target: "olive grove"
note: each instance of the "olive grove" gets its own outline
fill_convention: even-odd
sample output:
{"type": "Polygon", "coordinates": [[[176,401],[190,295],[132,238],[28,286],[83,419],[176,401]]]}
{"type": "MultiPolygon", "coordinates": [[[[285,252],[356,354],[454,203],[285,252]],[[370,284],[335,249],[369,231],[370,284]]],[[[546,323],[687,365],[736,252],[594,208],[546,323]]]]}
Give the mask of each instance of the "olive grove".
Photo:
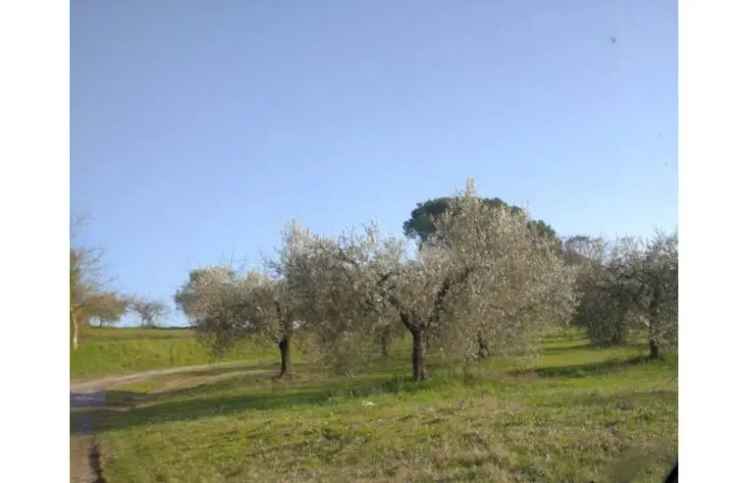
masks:
{"type": "Polygon", "coordinates": [[[277,344],[280,354],[280,376],[291,374],[291,343],[299,332],[314,343],[328,364],[345,373],[351,373],[360,360],[387,355],[390,341],[408,334],[411,341],[412,378],[417,381],[426,379],[428,352],[448,353],[476,360],[492,355],[528,353],[539,347],[545,328],[573,323],[585,328],[594,343],[613,344],[628,342],[633,334],[647,332],[652,358],[675,347],[677,316],[677,236],[659,235],[646,243],[629,238],[610,243],[580,235],[562,243],[547,224],[533,222],[524,210],[501,203],[478,197],[471,179],[462,193],[442,200],[435,216],[419,213],[411,236],[420,236],[419,246],[410,245],[408,239],[383,235],[374,223],[333,237],[319,235],[293,223],[285,229],[277,256],[264,261],[263,271],[242,272],[229,267],[210,267],[194,270],[174,297],[179,308],[186,314],[204,341],[218,354],[242,338],[259,337],[277,344]]]}
{"type": "Polygon", "coordinates": [[[530,230],[526,216],[503,206],[488,205],[477,198],[471,181],[464,192],[453,200],[449,209],[434,221],[435,230],[415,254],[407,257],[403,240],[381,237],[375,227],[368,227],[363,234],[346,233],[337,240],[319,240],[307,261],[307,266],[297,273],[303,293],[308,301],[315,330],[326,332],[325,340],[330,341],[371,330],[377,321],[395,316],[412,337],[412,374],[415,381],[427,378],[426,358],[428,345],[472,357],[487,353],[493,345],[500,350],[539,331],[545,323],[566,319],[574,307],[573,270],[564,264],[551,240],[530,230]]]}

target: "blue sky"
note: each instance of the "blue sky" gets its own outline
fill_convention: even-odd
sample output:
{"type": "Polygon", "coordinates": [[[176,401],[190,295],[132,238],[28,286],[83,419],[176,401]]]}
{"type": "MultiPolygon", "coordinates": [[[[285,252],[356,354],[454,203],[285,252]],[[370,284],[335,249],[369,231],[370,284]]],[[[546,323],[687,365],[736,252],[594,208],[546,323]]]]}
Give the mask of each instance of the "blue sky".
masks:
{"type": "MultiPolygon", "coordinates": [[[[395,235],[418,201],[454,193],[469,175],[475,177],[480,194],[524,206],[563,235],[648,235],[656,228],[675,229],[677,219],[677,2],[650,0],[587,1],[339,1],[99,2],[71,1],[71,213],[90,217],[77,242],[102,248],[116,289],[169,301],[192,267],[230,261],[257,262],[259,253],[272,254],[284,224],[294,218],[318,232],[332,234],[372,219],[395,235]]],[[[184,322],[176,310],[167,322],[184,322]]]]}

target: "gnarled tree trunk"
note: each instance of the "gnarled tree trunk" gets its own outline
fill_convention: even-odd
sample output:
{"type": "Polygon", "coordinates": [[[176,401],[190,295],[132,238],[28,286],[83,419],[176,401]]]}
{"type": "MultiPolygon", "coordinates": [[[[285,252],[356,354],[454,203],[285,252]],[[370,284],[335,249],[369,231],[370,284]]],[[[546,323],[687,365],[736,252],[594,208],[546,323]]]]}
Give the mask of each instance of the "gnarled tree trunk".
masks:
{"type": "Polygon", "coordinates": [[[426,335],[425,330],[421,328],[411,330],[413,344],[412,353],[413,379],[416,381],[421,381],[426,379],[427,375],[425,365],[426,343],[426,335]]]}
{"type": "Polygon", "coordinates": [[[661,356],[658,344],[657,343],[653,338],[649,338],[649,347],[650,351],[649,356],[652,359],[657,359],[661,356]]]}

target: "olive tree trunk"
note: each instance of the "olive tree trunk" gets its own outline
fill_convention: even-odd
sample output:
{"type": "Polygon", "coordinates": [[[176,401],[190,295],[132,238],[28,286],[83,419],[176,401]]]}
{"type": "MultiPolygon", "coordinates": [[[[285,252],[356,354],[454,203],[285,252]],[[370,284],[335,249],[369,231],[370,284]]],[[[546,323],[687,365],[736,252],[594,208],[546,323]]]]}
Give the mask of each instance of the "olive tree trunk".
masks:
{"type": "Polygon", "coordinates": [[[413,346],[412,349],[412,356],[413,378],[416,381],[421,381],[426,379],[427,375],[425,365],[426,341],[426,336],[425,329],[411,329],[413,346]]]}
{"type": "Polygon", "coordinates": [[[291,375],[291,365],[290,342],[290,336],[286,336],[279,341],[278,346],[280,351],[281,361],[281,368],[278,377],[281,378],[286,376],[291,375]]]}
{"type": "Polygon", "coordinates": [[[661,356],[658,344],[654,339],[655,338],[650,338],[649,341],[649,358],[653,359],[657,359],[661,356]]]}

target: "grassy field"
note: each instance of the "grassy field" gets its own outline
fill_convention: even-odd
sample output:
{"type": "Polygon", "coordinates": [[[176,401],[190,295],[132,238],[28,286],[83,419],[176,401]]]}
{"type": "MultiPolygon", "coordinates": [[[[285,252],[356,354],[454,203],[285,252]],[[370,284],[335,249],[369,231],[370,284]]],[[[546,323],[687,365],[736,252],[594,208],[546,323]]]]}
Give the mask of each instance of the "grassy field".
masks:
{"type": "MultiPolygon", "coordinates": [[[[71,380],[82,380],[104,376],[125,374],[153,369],[204,364],[215,362],[205,348],[198,343],[192,331],[187,329],[96,328],[86,328],[82,335],[79,349],[71,352],[71,380]]],[[[245,343],[240,345],[220,360],[224,361],[253,360],[259,361],[276,358],[276,351],[270,346],[261,346],[251,343],[245,343]]]]}
{"type": "Polygon", "coordinates": [[[92,411],[100,429],[97,438],[104,478],[107,482],[332,481],[539,481],[551,482],[662,481],[677,453],[677,385],[675,360],[645,362],[645,346],[603,349],[593,348],[583,336],[571,333],[547,338],[543,356],[531,365],[520,366],[508,360],[491,359],[469,369],[448,361],[431,360],[431,379],[420,384],[407,381],[410,371],[407,346],[358,377],[333,376],[310,363],[298,363],[294,380],[281,382],[271,379],[277,368],[273,363],[248,363],[241,367],[217,368],[170,376],[118,388],[108,393],[109,408],[92,411]]]}

